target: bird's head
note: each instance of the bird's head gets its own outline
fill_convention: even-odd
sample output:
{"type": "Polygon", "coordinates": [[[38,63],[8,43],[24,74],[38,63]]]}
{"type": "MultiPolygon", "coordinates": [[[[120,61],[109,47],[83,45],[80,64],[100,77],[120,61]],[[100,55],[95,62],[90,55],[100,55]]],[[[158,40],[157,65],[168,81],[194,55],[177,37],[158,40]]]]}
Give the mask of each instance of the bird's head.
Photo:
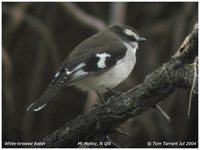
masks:
{"type": "Polygon", "coordinates": [[[129,43],[130,42],[138,42],[145,41],[146,39],[142,37],[139,36],[137,31],[131,27],[126,25],[113,25],[110,27],[113,32],[115,33],[122,39],[129,43]]]}

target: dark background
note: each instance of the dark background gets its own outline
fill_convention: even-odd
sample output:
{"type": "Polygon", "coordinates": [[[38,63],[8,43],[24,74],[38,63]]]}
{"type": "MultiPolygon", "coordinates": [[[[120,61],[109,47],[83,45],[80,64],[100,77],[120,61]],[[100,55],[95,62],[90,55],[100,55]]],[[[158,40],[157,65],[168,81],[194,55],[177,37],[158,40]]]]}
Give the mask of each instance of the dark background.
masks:
{"type": "MultiPolygon", "coordinates": [[[[73,87],[68,87],[64,89],[55,97],[53,101],[42,110],[38,112],[27,112],[26,108],[44,92],[60,64],[73,49],[77,45],[82,41],[107,26],[116,23],[126,24],[133,27],[138,30],[139,34],[147,39],[146,43],[141,44],[137,54],[137,62],[134,70],[127,80],[117,87],[116,90],[125,91],[135,86],[143,81],[144,77],[170,59],[170,58],[177,50],[184,39],[197,21],[198,3],[177,3],[173,2],[157,3],[112,3],[87,2],[83,3],[2,3],[2,40],[3,81],[2,112],[3,117],[2,122],[3,131],[2,136],[3,142],[14,141],[29,142],[42,140],[44,137],[60,127],[65,123],[90,110],[90,105],[97,102],[94,100],[94,93],[91,92],[89,96],[85,93],[73,87]],[[92,17],[91,23],[87,20],[87,16],[92,17]]],[[[154,141],[160,142],[165,141],[182,141],[197,142],[198,134],[198,123],[197,98],[192,101],[191,119],[187,119],[187,112],[189,97],[189,89],[177,89],[174,93],[160,103],[162,107],[168,114],[171,118],[171,123],[167,123],[158,111],[154,109],[150,109],[146,111],[139,116],[124,123],[120,126],[132,136],[129,137],[115,133],[111,134],[111,139],[123,147],[147,147],[147,141],[154,141]]]]}

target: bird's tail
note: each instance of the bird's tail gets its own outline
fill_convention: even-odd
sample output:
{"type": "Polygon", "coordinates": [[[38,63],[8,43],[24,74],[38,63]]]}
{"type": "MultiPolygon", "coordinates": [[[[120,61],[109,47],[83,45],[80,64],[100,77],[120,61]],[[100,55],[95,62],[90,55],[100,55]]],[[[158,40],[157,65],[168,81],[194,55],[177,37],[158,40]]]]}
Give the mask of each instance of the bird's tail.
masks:
{"type": "Polygon", "coordinates": [[[27,111],[38,111],[45,107],[50,100],[57,94],[57,90],[56,90],[55,86],[50,86],[52,87],[49,87],[39,99],[30,105],[27,109],[27,111]]]}

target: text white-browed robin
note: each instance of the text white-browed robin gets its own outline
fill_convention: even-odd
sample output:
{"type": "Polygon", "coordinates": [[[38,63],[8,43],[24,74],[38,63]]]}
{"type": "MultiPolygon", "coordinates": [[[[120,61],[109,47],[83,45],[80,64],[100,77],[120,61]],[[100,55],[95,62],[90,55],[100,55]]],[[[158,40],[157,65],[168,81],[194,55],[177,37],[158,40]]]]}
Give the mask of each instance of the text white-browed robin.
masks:
{"type": "Polygon", "coordinates": [[[107,91],[107,89],[111,89],[115,87],[127,78],[132,71],[135,65],[136,61],[136,52],[138,48],[138,42],[146,40],[144,38],[140,37],[137,32],[137,31],[130,27],[125,25],[113,25],[98,33],[97,33],[79,44],[69,55],[60,67],[55,75],[55,77],[47,89],[41,97],[35,102],[30,105],[27,109],[29,111],[38,111],[45,107],[48,102],[53,98],[60,89],[66,86],[76,86],[80,87],[85,90],[95,90],[99,95],[107,91]]]}

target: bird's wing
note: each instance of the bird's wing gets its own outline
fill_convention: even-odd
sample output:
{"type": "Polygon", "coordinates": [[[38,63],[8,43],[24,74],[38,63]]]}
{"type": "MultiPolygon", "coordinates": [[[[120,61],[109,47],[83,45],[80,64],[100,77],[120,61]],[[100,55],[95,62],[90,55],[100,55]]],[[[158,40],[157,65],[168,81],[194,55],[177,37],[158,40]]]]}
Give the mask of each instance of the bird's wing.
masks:
{"type": "Polygon", "coordinates": [[[102,48],[102,46],[80,51],[83,53],[70,55],[70,56],[67,61],[64,61],[54,78],[45,92],[38,100],[28,107],[27,111],[38,111],[44,107],[53,97],[58,91],[58,90],[64,86],[68,85],[71,83],[75,82],[88,76],[95,73],[102,72],[106,71],[113,67],[117,62],[125,56],[127,50],[125,46],[122,45],[124,44],[115,43],[111,43],[113,44],[106,44],[102,48]]]}
{"type": "MultiPolygon", "coordinates": [[[[61,66],[60,71],[61,72],[57,72],[57,75],[65,74],[65,76],[63,77],[65,85],[77,81],[86,77],[92,74],[107,71],[113,67],[116,63],[126,55],[127,48],[122,44],[114,43],[110,44],[103,47],[98,47],[86,50],[86,53],[78,54],[70,57],[66,63],[61,66]]],[[[59,79],[59,77],[56,78],[59,79]]],[[[52,84],[54,83],[53,81],[52,84]]]]}

